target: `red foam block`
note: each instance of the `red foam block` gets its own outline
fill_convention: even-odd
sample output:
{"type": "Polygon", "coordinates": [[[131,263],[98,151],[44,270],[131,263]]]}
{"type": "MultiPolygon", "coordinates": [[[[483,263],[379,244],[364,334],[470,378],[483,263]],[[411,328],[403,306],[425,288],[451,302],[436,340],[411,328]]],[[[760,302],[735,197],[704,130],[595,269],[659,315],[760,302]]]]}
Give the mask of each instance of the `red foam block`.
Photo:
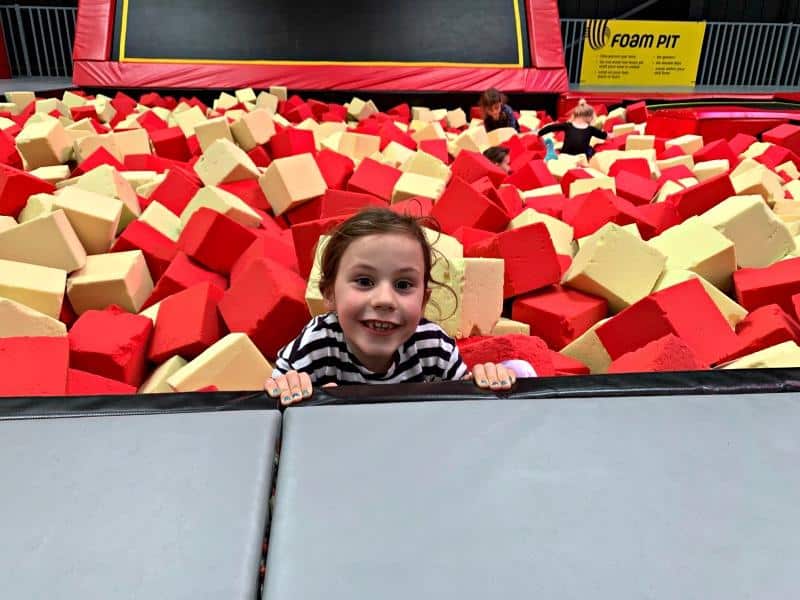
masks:
{"type": "Polygon", "coordinates": [[[153,329],[152,321],[146,317],[129,313],[114,305],[104,310],[90,310],[83,313],[74,323],[68,334],[70,353],[70,366],[74,368],[136,386],[142,383],[145,373],[145,362],[147,349],[153,329]]]}
{"type": "Polygon", "coordinates": [[[370,194],[334,189],[327,189],[321,200],[320,213],[319,218],[323,219],[333,217],[351,214],[359,211],[360,209],[370,207],[387,207],[387,202],[370,194]]]}
{"type": "Polygon", "coordinates": [[[642,218],[640,214],[632,203],[619,197],[609,190],[597,189],[587,194],[582,194],[569,199],[565,202],[562,213],[563,220],[573,227],[576,239],[593,233],[609,222],[624,225],[638,222],[642,218]]]}
{"type": "Polygon", "coordinates": [[[733,274],[734,289],[737,302],[749,311],[773,303],[778,304],[787,314],[793,314],[794,308],[792,296],[800,292],[800,257],[779,261],[767,267],[761,268],[745,268],[737,270],[733,274]]]}
{"type": "Polygon", "coordinates": [[[222,289],[227,289],[227,279],[223,276],[205,269],[191,261],[183,252],[179,251],[155,286],[150,296],[142,307],[146,308],[158,302],[171,295],[203,281],[210,281],[222,289]]]}
{"type": "Polygon", "coordinates": [[[155,152],[158,156],[180,161],[188,161],[192,155],[187,140],[180,127],[170,127],[168,128],[155,130],[150,133],[151,141],[155,152]]]}
{"type": "Polygon", "coordinates": [[[340,216],[306,222],[293,226],[291,230],[300,274],[303,278],[308,278],[312,268],[316,246],[320,236],[328,233],[347,218],[346,214],[340,216]]]}
{"type": "Polygon", "coordinates": [[[607,371],[609,373],[656,372],[703,370],[707,367],[697,356],[690,346],[681,339],[673,334],[668,334],[663,337],[648,343],[642,347],[627,353],[612,361],[607,371]]]}
{"type": "Polygon", "coordinates": [[[727,172],[704,180],[693,186],[670,195],[665,201],[675,207],[681,222],[692,216],[700,215],[736,193],[727,172]]]}
{"type": "Polygon", "coordinates": [[[272,158],[275,159],[307,153],[316,154],[316,148],[313,134],[311,131],[292,128],[286,128],[272,136],[269,141],[269,152],[272,158]]]}
{"type": "Polygon", "coordinates": [[[781,146],[789,150],[795,154],[800,155],[800,126],[788,123],[784,123],[763,133],[761,137],[764,142],[770,142],[781,146]]]}
{"type": "Polygon", "coordinates": [[[658,192],[660,185],[649,177],[644,177],[629,171],[621,171],[615,176],[616,191],[617,195],[637,206],[649,204],[658,192]]]}
{"type": "Polygon", "coordinates": [[[67,378],[66,394],[73,396],[110,395],[129,395],[137,393],[137,387],[132,385],[85,371],[70,368],[68,369],[67,378]]]}
{"type": "Polygon", "coordinates": [[[347,156],[328,149],[324,149],[315,155],[315,160],[326,183],[328,188],[335,189],[344,189],[353,173],[355,167],[353,161],[347,156]]]}
{"type": "Polygon", "coordinates": [[[508,215],[498,206],[464,180],[454,174],[439,200],[434,204],[431,214],[439,223],[442,231],[448,234],[463,226],[498,232],[505,229],[509,221],[508,215]]]}
{"type": "Polygon", "coordinates": [[[235,195],[251,207],[257,209],[264,211],[270,210],[270,207],[257,179],[249,179],[233,182],[220,184],[218,187],[235,195]]]}
{"type": "Polygon", "coordinates": [[[509,298],[539,289],[558,282],[561,277],[561,267],[547,228],[542,222],[500,233],[464,248],[464,256],[471,257],[504,258],[504,298],[509,298]]]}
{"type": "Polygon", "coordinates": [[[475,365],[489,362],[498,363],[502,361],[515,359],[528,361],[534,368],[540,377],[551,376],[556,374],[550,349],[541,338],[519,334],[506,334],[508,335],[484,337],[479,336],[457,340],[457,344],[463,360],[471,370],[475,365]]]}
{"type": "Polygon", "coordinates": [[[69,360],[69,344],[66,337],[9,337],[0,339],[0,363],[3,373],[0,379],[0,396],[27,396],[64,395],[66,391],[69,360]]]}
{"type": "Polygon", "coordinates": [[[298,335],[310,317],[305,301],[306,281],[295,272],[265,258],[260,258],[253,262],[237,279],[226,293],[219,304],[219,310],[230,332],[245,332],[268,359],[274,359],[279,349],[298,335]]]}
{"type": "Polygon", "coordinates": [[[229,217],[208,208],[203,207],[195,212],[181,232],[177,245],[186,254],[204,266],[216,272],[227,275],[238,258],[257,237],[253,229],[247,228],[229,217]]]}
{"type": "Polygon", "coordinates": [[[721,362],[726,362],[783,342],[791,340],[800,343],[800,324],[776,304],[769,304],[758,308],[749,313],[744,319],[737,324],[736,331],[740,344],[738,349],[721,360],[721,362]]]}
{"type": "Polygon", "coordinates": [[[430,140],[422,140],[418,145],[420,150],[438,158],[447,165],[450,159],[447,147],[447,140],[443,139],[432,139],[430,140]]]}
{"type": "Polygon", "coordinates": [[[540,159],[536,159],[528,162],[518,169],[512,165],[513,173],[506,179],[506,183],[513,185],[519,189],[525,191],[557,184],[559,183],[548,169],[544,161],[540,159]]]}
{"type": "Polygon", "coordinates": [[[38,178],[24,171],[5,164],[0,164],[0,214],[16,218],[25,206],[30,196],[37,193],[52,193],[56,190],[53,185],[38,178]]]}
{"type": "Polygon", "coordinates": [[[148,357],[151,361],[158,364],[177,354],[187,360],[195,357],[218,340],[224,332],[216,309],[223,295],[223,290],[210,282],[203,282],[166,298],[160,303],[148,357]]]}
{"type": "Polygon", "coordinates": [[[471,183],[476,180],[488,176],[495,186],[499,186],[506,178],[506,173],[497,165],[491,161],[481,153],[467,150],[462,150],[451,165],[452,176],[460,178],[468,183],[471,183]]]}
{"type": "Polygon", "coordinates": [[[729,324],[697,279],[692,279],[652,294],[628,307],[594,330],[613,360],[671,333],[680,337],[706,365],[714,364],[737,347],[738,341],[729,324]]]}
{"type": "Polygon", "coordinates": [[[727,141],[723,139],[717,139],[706,144],[700,149],[693,154],[694,163],[725,159],[729,161],[730,169],[735,168],[738,163],[738,156],[733,151],[727,141]]]}
{"type": "Polygon", "coordinates": [[[551,351],[551,356],[555,370],[555,375],[559,376],[584,375],[590,375],[590,368],[583,363],[571,357],[559,353],[555,351],[551,351]]]}
{"type": "Polygon", "coordinates": [[[354,172],[347,185],[347,189],[353,191],[371,194],[376,196],[388,202],[391,201],[392,192],[397,181],[403,173],[399,170],[366,157],[359,165],[354,172]]]}
{"type": "Polygon", "coordinates": [[[416,196],[393,204],[388,208],[393,211],[399,214],[404,214],[418,218],[430,216],[433,209],[433,201],[429,198],[416,196]]]}
{"type": "Polygon", "coordinates": [[[273,233],[264,231],[259,233],[257,238],[240,256],[231,268],[230,278],[231,282],[235,281],[251,262],[259,258],[268,258],[294,271],[299,273],[295,248],[291,240],[287,243],[282,237],[273,233]]]}
{"type": "Polygon", "coordinates": [[[650,167],[646,158],[625,158],[615,160],[609,168],[608,175],[616,178],[616,176],[623,172],[632,173],[644,178],[651,179],[651,174],[650,167]]]}
{"type": "Polygon", "coordinates": [[[177,252],[176,243],[143,221],[133,220],[125,229],[111,247],[110,252],[119,252],[140,249],[143,254],[150,273],[154,281],[158,280],[167,268],[177,252]]]}
{"type": "Polygon", "coordinates": [[[512,319],[528,324],[532,335],[540,336],[553,350],[559,350],[579,336],[596,323],[607,316],[608,308],[606,300],[574,290],[554,286],[515,299],[512,306],[512,319]]]}

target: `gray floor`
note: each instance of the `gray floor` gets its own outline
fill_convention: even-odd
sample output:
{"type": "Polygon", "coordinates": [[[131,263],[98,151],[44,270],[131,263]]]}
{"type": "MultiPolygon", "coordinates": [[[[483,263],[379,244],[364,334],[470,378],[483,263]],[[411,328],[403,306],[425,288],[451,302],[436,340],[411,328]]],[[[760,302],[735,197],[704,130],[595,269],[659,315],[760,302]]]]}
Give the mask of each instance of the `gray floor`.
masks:
{"type": "Polygon", "coordinates": [[[0,79],[0,93],[4,93],[7,91],[29,91],[38,92],[57,91],[67,89],[74,89],[71,78],[28,77],[24,78],[0,79]]]}
{"type": "Polygon", "coordinates": [[[280,414],[276,411],[237,411],[231,412],[135,416],[0,420],[0,470],[3,490],[0,496],[0,596],[5,599],[48,600],[98,599],[115,600],[252,600],[256,592],[280,414]]]}
{"type": "Polygon", "coordinates": [[[800,588],[800,441],[800,394],[579,399],[292,408],[286,413],[264,600],[450,600],[520,599],[594,600],[731,600],[794,598],[800,588]]]}

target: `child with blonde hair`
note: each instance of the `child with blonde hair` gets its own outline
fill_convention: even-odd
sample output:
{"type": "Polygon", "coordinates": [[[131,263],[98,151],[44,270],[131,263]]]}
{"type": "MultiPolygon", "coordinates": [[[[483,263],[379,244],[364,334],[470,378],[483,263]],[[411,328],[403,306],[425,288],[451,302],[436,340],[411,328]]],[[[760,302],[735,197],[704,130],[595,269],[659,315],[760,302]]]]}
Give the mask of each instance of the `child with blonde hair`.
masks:
{"type": "Polygon", "coordinates": [[[602,130],[597,128],[592,125],[595,119],[595,112],[593,107],[582,98],[573,110],[569,121],[561,123],[553,123],[539,129],[537,133],[540,136],[553,132],[564,131],[564,138],[561,153],[573,155],[584,154],[589,158],[594,152],[590,144],[591,138],[607,139],[609,134],[602,130]]]}

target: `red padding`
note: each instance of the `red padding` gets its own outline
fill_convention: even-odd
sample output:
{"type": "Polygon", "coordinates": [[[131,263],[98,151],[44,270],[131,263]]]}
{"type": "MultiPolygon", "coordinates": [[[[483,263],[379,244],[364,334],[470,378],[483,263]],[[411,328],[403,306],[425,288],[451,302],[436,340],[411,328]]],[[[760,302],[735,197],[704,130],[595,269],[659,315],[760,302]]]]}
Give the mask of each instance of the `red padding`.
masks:
{"type": "Polygon", "coordinates": [[[114,8],[115,2],[108,0],[78,0],[78,13],[75,31],[75,39],[73,49],[73,61],[106,61],[110,56],[113,35],[114,15],[114,8]]]}

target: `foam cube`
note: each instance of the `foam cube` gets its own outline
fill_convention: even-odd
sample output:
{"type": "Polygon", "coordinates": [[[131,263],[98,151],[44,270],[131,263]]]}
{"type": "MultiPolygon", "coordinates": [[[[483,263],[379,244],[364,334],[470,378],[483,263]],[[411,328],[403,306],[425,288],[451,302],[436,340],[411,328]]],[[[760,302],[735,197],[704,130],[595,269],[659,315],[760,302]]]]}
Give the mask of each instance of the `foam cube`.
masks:
{"type": "Polygon", "coordinates": [[[608,190],[596,189],[588,194],[569,199],[563,206],[562,215],[562,220],[573,227],[575,237],[579,238],[592,234],[606,224],[611,222],[623,225],[642,222],[644,218],[637,207],[608,190]]]}
{"type": "Polygon", "coordinates": [[[769,267],[759,268],[742,268],[732,275],[736,301],[749,311],[768,304],[776,303],[787,313],[792,314],[793,309],[792,296],[800,292],[800,257],[778,261],[769,267]]]}
{"type": "Polygon", "coordinates": [[[194,126],[194,133],[202,151],[205,152],[213,142],[219,139],[226,139],[233,142],[233,138],[227,118],[223,117],[216,117],[218,118],[208,119],[199,123],[194,126]]]}
{"type": "Polygon", "coordinates": [[[691,134],[687,134],[665,141],[665,148],[676,146],[682,149],[684,153],[690,155],[700,150],[704,146],[702,136],[691,134]]]}
{"type": "Polygon", "coordinates": [[[66,291],[73,309],[78,316],[91,309],[101,310],[110,305],[115,304],[130,312],[139,312],[154,287],[142,251],[131,251],[96,255],[87,257],[86,265],[68,278],[66,291]]]}
{"type": "Polygon", "coordinates": [[[138,221],[145,223],[172,241],[177,242],[182,228],[182,224],[179,217],[158,202],[155,201],[150,203],[140,216],[138,221]]]}
{"type": "Polygon", "coordinates": [[[622,170],[615,177],[615,193],[620,197],[636,205],[645,205],[650,203],[657,195],[659,188],[659,184],[651,179],[644,177],[632,172],[622,170]]]}
{"type": "Polygon", "coordinates": [[[553,286],[515,299],[512,308],[512,318],[517,321],[527,323],[530,327],[531,334],[541,337],[553,350],[559,350],[590,328],[593,324],[606,317],[608,309],[607,303],[604,299],[557,286],[553,286]]]}
{"type": "Polygon", "coordinates": [[[501,317],[492,329],[489,335],[496,336],[500,336],[510,334],[530,335],[530,326],[526,323],[524,323],[503,317],[501,317]]]}
{"type": "Polygon", "coordinates": [[[612,359],[616,359],[623,355],[669,334],[673,334],[682,339],[705,365],[714,364],[737,346],[738,340],[725,319],[697,279],[692,279],[652,294],[629,307],[597,328],[596,332],[612,359]]]}
{"type": "Polygon", "coordinates": [[[325,219],[338,216],[352,214],[363,208],[372,207],[386,207],[387,203],[381,199],[369,194],[340,190],[328,189],[322,197],[320,208],[320,218],[325,219]]]}
{"type": "Polygon", "coordinates": [[[722,314],[731,326],[732,330],[747,314],[747,310],[735,302],[718,288],[694,272],[681,269],[665,269],[653,289],[654,292],[659,291],[691,279],[698,279],[703,287],[722,314]]]}
{"type": "Polygon", "coordinates": [[[137,393],[145,394],[154,393],[171,393],[175,390],[167,384],[167,379],[187,364],[186,360],[179,356],[173,356],[157,367],[147,379],[143,382],[137,393]]]}
{"type": "Polygon", "coordinates": [[[515,334],[510,335],[472,338],[460,340],[458,345],[462,358],[471,370],[475,365],[490,362],[499,362],[512,359],[525,360],[534,367],[538,376],[543,377],[555,375],[555,369],[550,351],[543,340],[534,336],[527,336],[515,334]]]}
{"type": "Polygon", "coordinates": [[[503,305],[504,271],[504,264],[502,260],[485,258],[466,258],[460,260],[454,259],[457,270],[459,265],[463,263],[460,299],[458,303],[455,337],[459,338],[474,335],[489,335],[500,317],[503,305]]]}
{"type": "MultiPolygon", "coordinates": [[[[456,157],[461,151],[466,150],[481,153],[491,146],[486,130],[482,127],[471,127],[460,133],[453,141],[452,152],[456,157]]],[[[414,140],[421,141],[416,136],[414,140]]]]}
{"type": "Polygon", "coordinates": [[[306,283],[298,274],[266,258],[262,258],[253,262],[235,281],[219,303],[219,310],[230,332],[245,332],[266,357],[274,357],[282,346],[291,341],[308,321],[309,315],[304,299],[306,283]]]}
{"type": "Polygon", "coordinates": [[[393,189],[391,198],[391,202],[397,202],[414,197],[422,197],[429,198],[435,201],[441,197],[445,188],[445,182],[440,179],[414,173],[404,172],[397,180],[393,189]]]}
{"type": "Polygon", "coordinates": [[[705,212],[729,197],[736,195],[734,188],[727,174],[722,174],[717,176],[709,178],[690,188],[682,190],[670,196],[666,201],[674,207],[682,221],[705,212]]]}
{"type": "Polygon", "coordinates": [[[0,296],[13,300],[53,318],[59,318],[63,300],[66,277],[66,271],[59,269],[0,259],[0,296]]]}
{"type": "Polygon", "coordinates": [[[156,184],[149,196],[151,202],[156,201],[158,202],[178,216],[182,213],[186,206],[200,188],[200,182],[191,175],[179,169],[170,169],[162,181],[156,184]]]}
{"type": "Polygon", "coordinates": [[[406,161],[400,166],[400,170],[406,173],[415,173],[439,179],[446,183],[451,178],[451,172],[447,165],[439,158],[424,151],[419,151],[410,155],[406,161]]]}
{"type": "Polygon", "coordinates": [[[60,181],[70,178],[70,170],[68,165],[56,165],[54,166],[50,166],[40,167],[31,171],[31,175],[49,183],[54,185],[60,181]]]}
{"type": "Polygon", "coordinates": [[[59,337],[66,336],[66,325],[60,321],[20,303],[8,298],[0,297],[0,338],[15,337],[59,337]]]}
{"type": "Polygon", "coordinates": [[[616,224],[609,223],[598,230],[582,244],[571,265],[561,280],[564,285],[591,295],[607,299],[611,312],[617,312],[647,296],[650,292],[664,269],[666,258],[663,254],[616,224]],[[620,269],[619,264],[625,264],[627,269],[620,269]]]}
{"type": "Polygon", "coordinates": [[[193,391],[214,385],[219,391],[263,390],[264,381],[271,376],[273,368],[249,338],[244,333],[230,333],[221,339],[179,370],[167,378],[168,385],[174,390],[180,392],[193,391]]]}
{"type": "Polygon", "coordinates": [[[402,174],[400,170],[368,158],[365,158],[356,169],[350,179],[347,185],[347,189],[353,191],[372,194],[389,202],[391,198],[395,185],[402,174]]]}
{"type": "Polygon", "coordinates": [[[304,202],[321,195],[325,192],[326,184],[318,166],[311,154],[301,154],[274,160],[259,179],[259,184],[275,215],[279,215],[304,202]]]}
{"type": "Polygon", "coordinates": [[[693,169],[694,176],[700,181],[703,181],[712,177],[729,172],[730,166],[728,159],[718,159],[709,161],[696,162],[693,169]]]}
{"type": "Polygon", "coordinates": [[[149,136],[146,130],[139,128],[126,131],[119,131],[114,133],[113,140],[119,152],[123,159],[129,155],[144,155],[152,153],[149,136]]]}
{"type": "Polygon", "coordinates": [[[177,253],[177,246],[174,242],[146,223],[137,220],[131,223],[114,243],[110,251],[117,252],[136,250],[141,250],[144,255],[147,266],[152,278],[157,281],[169,265],[177,253]]]}
{"type": "Polygon", "coordinates": [[[67,373],[69,362],[69,346],[66,336],[61,337],[10,337],[0,339],[0,362],[3,366],[3,377],[0,377],[0,396],[58,396],[66,394],[67,373]]]}
{"type": "Polygon", "coordinates": [[[625,150],[642,150],[654,148],[655,140],[655,135],[648,135],[630,134],[625,139],[625,150]]]}
{"type": "Polygon", "coordinates": [[[779,220],[769,209],[760,195],[733,196],[700,215],[700,220],[713,227],[734,244],[737,264],[741,267],[767,267],[795,250],[795,243],[786,225],[779,220]]]}
{"type": "Polygon", "coordinates": [[[270,112],[265,109],[257,109],[244,115],[230,126],[231,132],[236,142],[242,148],[246,151],[251,150],[257,146],[267,143],[275,135],[276,129],[270,112]]]}
{"type": "Polygon", "coordinates": [[[539,222],[544,223],[547,228],[557,254],[568,255],[572,255],[572,244],[574,233],[572,227],[564,222],[530,208],[526,208],[509,222],[508,229],[515,229],[539,222]]]}
{"type": "Polygon", "coordinates": [[[141,214],[141,208],[136,193],[129,182],[123,178],[114,167],[107,165],[101,165],[84,174],[75,185],[80,189],[117,199],[124,204],[118,226],[118,233],[132,221],[141,214]]]}
{"type": "Polygon", "coordinates": [[[609,365],[607,373],[658,372],[702,370],[708,368],[697,356],[690,346],[673,334],[668,334],[663,337],[648,343],[641,347],[617,358],[609,365]]]}
{"type": "Polygon", "coordinates": [[[67,376],[66,394],[74,396],[109,395],[124,395],[135,394],[137,390],[136,387],[119,381],[77,369],[69,368],[67,376]]]}
{"type": "Polygon", "coordinates": [[[447,111],[446,115],[446,119],[448,127],[456,129],[463,127],[467,125],[466,113],[460,108],[456,109],[447,111]]]}
{"type": "Polygon", "coordinates": [[[100,254],[106,252],[110,247],[119,223],[123,209],[123,203],[117,199],[78,188],[74,186],[70,186],[61,190],[52,198],[52,209],[57,210],[63,210],[87,254],[100,254]]]}
{"type": "Polygon", "coordinates": [[[559,353],[565,356],[578,361],[587,366],[591,374],[601,374],[606,372],[612,361],[607,351],[598,337],[595,330],[609,319],[604,319],[594,324],[586,331],[564,347],[559,353]]]}
{"type": "Polygon", "coordinates": [[[186,137],[180,127],[168,127],[168,128],[153,130],[149,133],[153,148],[156,154],[161,157],[179,161],[188,161],[191,156],[191,151],[186,137]]]}
{"type": "Polygon", "coordinates": [[[256,238],[256,234],[251,229],[212,209],[202,207],[194,212],[182,230],[178,242],[178,248],[199,263],[211,270],[225,275],[229,274],[232,266],[239,257],[256,238]]]}
{"type": "MultiPolygon", "coordinates": [[[[459,153],[451,167],[452,175],[459,177],[468,183],[470,183],[487,176],[495,186],[499,186],[507,177],[506,173],[497,165],[493,163],[479,152],[466,150],[459,153]]],[[[537,163],[530,166],[532,177],[537,183],[549,183],[550,179],[542,173],[541,166],[537,163]]],[[[512,177],[509,183],[515,183],[512,177]]]]}
{"type": "Polygon", "coordinates": [[[86,260],[86,253],[64,212],[60,209],[56,211],[0,232],[0,258],[8,260],[55,268],[70,272],[82,267],[86,260]]]}
{"type": "Polygon", "coordinates": [[[776,304],[771,304],[760,307],[751,312],[737,325],[736,330],[740,345],[735,351],[723,359],[724,363],[739,358],[788,340],[800,343],[800,324],[776,304]]]}
{"type": "Polygon", "coordinates": [[[50,184],[40,180],[25,172],[7,165],[0,164],[0,215],[17,216],[26,204],[30,196],[39,193],[50,193],[54,191],[54,187],[50,184]]]}
{"type": "Polygon", "coordinates": [[[470,257],[503,258],[505,262],[504,283],[504,298],[509,298],[544,287],[557,282],[561,273],[559,262],[547,228],[543,223],[536,223],[497,234],[464,249],[465,256],[470,257]]]}
{"type": "Polygon", "coordinates": [[[57,119],[49,118],[41,121],[28,123],[16,137],[16,143],[19,153],[23,158],[28,169],[33,169],[44,166],[64,164],[72,154],[72,142],[61,123],[57,119]]]}
{"type": "Polygon", "coordinates": [[[368,156],[380,151],[380,138],[377,136],[347,131],[341,134],[336,150],[340,153],[350,158],[355,161],[359,161],[368,156]]]}
{"type": "Polygon", "coordinates": [[[153,329],[153,324],[148,318],[126,312],[119,308],[113,306],[105,310],[87,310],[73,324],[68,335],[70,351],[70,365],[74,368],[136,386],[140,384],[145,374],[147,349],[153,329]]]}
{"type": "Polygon", "coordinates": [[[788,368],[800,366],[800,346],[794,341],[786,341],[758,351],[733,361],[721,367],[725,369],[777,368],[788,368]]]}
{"type": "Polygon", "coordinates": [[[227,281],[225,277],[203,268],[190,260],[183,252],[179,251],[156,285],[151,294],[141,308],[150,307],[169,296],[194,285],[209,280],[223,290],[227,287],[227,281]]]}
{"type": "Polygon", "coordinates": [[[454,176],[433,208],[431,215],[438,221],[442,231],[451,233],[461,226],[466,226],[489,231],[500,231],[506,228],[509,221],[508,216],[499,206],[458,176],[454,176]]]}
{"type": "Polygon", "coordinates": [[[217,139],[206,149],[194,166],[194,170],[206,186],[216,186],[222,183],[227,183],[249,179],[257,179],[261,173],[246,152],[227,139],[217,139]]]}
{"type": "Polygon", "coordinates": [[[685,269],[696,273],[723,291],[729,289],[732,274],[736,269],[736,258],[733,242],[706,223],[697,217],[693,217],[649,240],[648,244],[666,257],[666,267],[672,269],[685,269]]]}
{"type": "Polygon", "coordinates": [[[782,181],[779,176],[763,166],[760,166],[746,170],[742,173],[731,177],[731,183],[734,189],[736,195],[745,195],[758,194],[762,196],[766,202],[771,205],[784,197],[782,186],[782,181]]]}
{"type": "Polygon", "coordinates": [[[180,215],[181,228],[185,227],[195,212],[201,208],[208,208],[228,217],[245,227],[258,227],[262,220],[260,215],[237,196],[216,186],[208,186],[198,190],[195,195],[180,215]]]}

